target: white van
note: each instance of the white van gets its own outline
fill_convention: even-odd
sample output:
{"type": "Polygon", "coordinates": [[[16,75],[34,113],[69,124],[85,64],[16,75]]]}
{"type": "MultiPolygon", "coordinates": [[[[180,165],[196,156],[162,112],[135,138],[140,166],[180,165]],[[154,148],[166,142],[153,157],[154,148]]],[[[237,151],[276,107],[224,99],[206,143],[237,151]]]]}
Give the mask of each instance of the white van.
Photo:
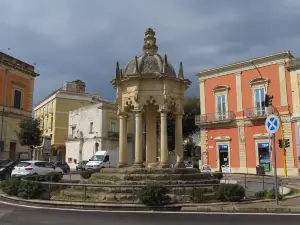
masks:
{"type": "Polygon", "coordinates": [[[119,151],[117,150],[99,150],[101,151],[97,151],[89,160],[85,166],[86,171],[87,170],[94,171],[99,171],[103,168],[105,168],[116,167],[116,166],[118,162],[118,157],[119,151]]]}

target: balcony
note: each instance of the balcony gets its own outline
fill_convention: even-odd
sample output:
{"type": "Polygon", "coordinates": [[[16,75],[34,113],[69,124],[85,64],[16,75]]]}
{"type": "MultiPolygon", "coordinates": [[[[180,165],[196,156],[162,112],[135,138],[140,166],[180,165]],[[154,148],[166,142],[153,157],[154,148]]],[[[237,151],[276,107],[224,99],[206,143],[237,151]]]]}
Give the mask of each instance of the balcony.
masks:
{"type": "Polygon", "coordinates": [[[257,107],[259,108],[255,107],[257,108],[249,108],[245,110],[245,117],[249,119],[264,119],[266,118],[266,114],[265,109],[264,107],[257,107]]]}
{"type": "Polygon", "coordinates": [[[31,118],[32,117],[32,113],[31,111],[27,111],[22,109],[14,108],[13,107],[0,105],[0,113],[4,112],[4,114],[9,114],[23,117],[27,117],[31,118]]]}
{"type": "MultiPolygon", "coordinates": [[[[110,137],[115,138],[119,138],[119,132],[108,131],[108,132],[107,136],[110,137]]],[[[127,133],[127,137],[130,138],[134,137],[133,136],[133,134],[129,133],[127,133]]]]}
{"type": "Polygon", "coordinates": [[[235,120],[235,113],[231,111],[227,111],[229,112],[215,113],[199,115],[195,117],[195,124],[199,126],[201,125],[208,124],[226,123],[233,122],[231,121],[235,120]]]}

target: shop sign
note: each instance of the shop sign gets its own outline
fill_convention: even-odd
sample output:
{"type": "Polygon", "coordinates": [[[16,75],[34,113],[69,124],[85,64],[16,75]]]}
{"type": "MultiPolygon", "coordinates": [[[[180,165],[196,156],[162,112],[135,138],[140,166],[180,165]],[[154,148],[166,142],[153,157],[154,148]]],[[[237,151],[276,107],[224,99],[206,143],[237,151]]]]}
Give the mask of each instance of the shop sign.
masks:
{"type": "Polygon", "coordinates": [[[230,173],[231,171],[230,172],[230,167],[228,165],[224,165],[221,167],[222,173],[230,173]]]}

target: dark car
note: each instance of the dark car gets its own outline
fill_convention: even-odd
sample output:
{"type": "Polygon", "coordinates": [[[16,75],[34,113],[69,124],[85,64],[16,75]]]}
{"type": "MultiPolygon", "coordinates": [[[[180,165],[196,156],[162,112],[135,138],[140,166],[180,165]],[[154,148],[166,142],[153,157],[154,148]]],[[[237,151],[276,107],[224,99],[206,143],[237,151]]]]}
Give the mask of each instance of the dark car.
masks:
{"type": "Polygon", "coordinates": [[[11,160],[7,159],[0,159],[0,178],[3,179],[8,179],[11,175],[11,173],[14,168],[16,164],[16,161],[11,160]]]}
{"type": "Polygon", "coordinates": [[[80,161],[76,166],[76,170],[85,170],[85,165],[86,165],[88,161],[84,160],[82,161],[80,161]]]}
{"type": "Polygon", "coordinates": [[[65,174],[69,173],[70,172],[70,168],[68,164],[65,162],[55,161],[57,162],[53,162],[54,166],[57,167],[61,168],[65,174]]]}

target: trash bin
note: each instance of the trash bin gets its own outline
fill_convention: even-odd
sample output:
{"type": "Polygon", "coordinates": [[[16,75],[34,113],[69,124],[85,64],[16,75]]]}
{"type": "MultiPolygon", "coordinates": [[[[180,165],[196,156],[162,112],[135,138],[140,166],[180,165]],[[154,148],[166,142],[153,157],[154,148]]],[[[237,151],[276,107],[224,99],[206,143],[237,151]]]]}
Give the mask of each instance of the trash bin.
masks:
{"type": "Polygon", "coordinates": [[[265,171],[263,166],[259,165],[257,166],[256,167],[256,174],[260,176],[264,176],[265,175],[265,171]]]}

